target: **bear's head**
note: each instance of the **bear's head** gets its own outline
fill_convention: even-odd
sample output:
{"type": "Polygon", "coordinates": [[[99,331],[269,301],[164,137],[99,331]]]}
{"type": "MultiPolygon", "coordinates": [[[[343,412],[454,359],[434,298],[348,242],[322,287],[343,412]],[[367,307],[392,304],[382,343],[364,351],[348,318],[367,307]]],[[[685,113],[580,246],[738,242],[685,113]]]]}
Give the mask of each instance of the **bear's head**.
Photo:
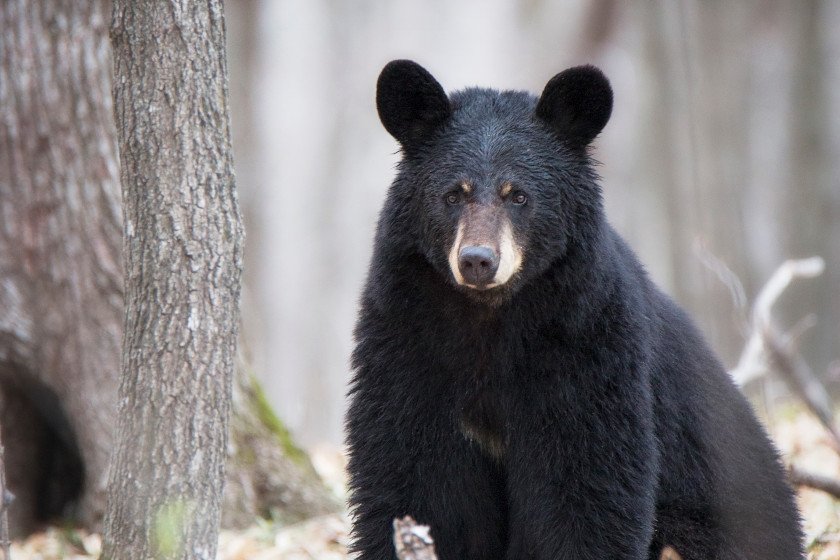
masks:
{"type": "Polygon", "coordinates": [[[390,194],[392,222],[404,231],[391,233],[410,240],[430,264],[456,288],[481,302],[499,303],[563,258],[574,248],[593,243],[603,223],[600,191],[587,148],[608,121],[612,107],[612,91],[603,73],[592,65],[570,68],[550,79],[539,98],[526,93],[472,88],[448,96],[432,75],[413,61],[394,60],[384,68],[377,82],[377,109],[385,129],[401,143],[403,158],[390,194]]]}

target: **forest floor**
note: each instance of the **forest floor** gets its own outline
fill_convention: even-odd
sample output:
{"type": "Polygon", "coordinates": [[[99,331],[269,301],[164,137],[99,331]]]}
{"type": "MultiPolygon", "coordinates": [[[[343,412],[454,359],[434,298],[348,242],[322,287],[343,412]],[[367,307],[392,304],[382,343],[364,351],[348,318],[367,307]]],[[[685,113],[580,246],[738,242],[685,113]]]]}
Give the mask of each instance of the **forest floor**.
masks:
{"type": "MultiPolygon", "coordinates": [[[[221,531],[218,560],[339,560],[347,558],[348,522],[346,515],[333,515],[316,518],[290,526],[281,526],[270,521],[260,521],[244,531],[221,531]]],[[[810,415],[791,411],[777,415],[772,424],[772,434],[786,461],[790,461],[799,468],[840,480],[840,456],[831,446],[824,430],[810,415]]],[[[820,491],[801,488],[798,493],[805,526],[809,560],[840,560],[840,502],[820,491]]],[[[83,560],[97,559],[101,546],[101,536],[79,530],[54,528],[13,543],[11,553],[11,560],[56,560],[60,559],[83,560]]],[[[344,462],[340,448],[324,446],[312,450],[313,463],[331,487],[341,496],[344,487],[343,472],[344,462]]]]}

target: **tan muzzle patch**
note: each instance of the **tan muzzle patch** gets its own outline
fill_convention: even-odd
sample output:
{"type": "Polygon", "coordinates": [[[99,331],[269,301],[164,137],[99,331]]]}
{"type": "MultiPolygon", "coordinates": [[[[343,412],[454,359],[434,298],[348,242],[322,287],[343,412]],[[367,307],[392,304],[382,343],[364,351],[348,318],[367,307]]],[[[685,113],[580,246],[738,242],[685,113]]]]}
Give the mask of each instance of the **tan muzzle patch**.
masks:
{"type": "Polygon", "coordinates": [[[465,210],[459,222],[455,240],[449,251],[448,260],[452,274],[458,284],[477,289],[488,289],[501,286],[508,282],[522,266],[522,252],[515,240],[512,226],[504,211],[498,208],[469,205],[465,210]]]}

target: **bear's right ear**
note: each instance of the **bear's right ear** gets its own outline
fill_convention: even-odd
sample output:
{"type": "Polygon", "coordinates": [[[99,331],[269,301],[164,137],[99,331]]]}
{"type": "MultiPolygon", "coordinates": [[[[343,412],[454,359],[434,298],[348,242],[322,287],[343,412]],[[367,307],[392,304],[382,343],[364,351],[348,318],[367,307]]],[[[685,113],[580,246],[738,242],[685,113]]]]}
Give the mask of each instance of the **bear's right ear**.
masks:
{"type": "Polygon", "coordinates": [[[550,126],[559,136],[575,148],[584,148],[599,134],[610,118],[613,104],[613,94],[608,80],[598,68],[589,65],[570,68],[554,76],[547,84],[538,101],[535,112],[536,116],[550,126]]]}
{"type": "Polygon", "coordinates": [[[377,83],[376,100],[379,117],[385,129],[407,149],[414,147],[428,134],[441,125],[448,119],[452,111],[449,100],[444,90],[431,74],[415,62],[407,60],[394,60],[386,65],[380,74],[377,83]]]}

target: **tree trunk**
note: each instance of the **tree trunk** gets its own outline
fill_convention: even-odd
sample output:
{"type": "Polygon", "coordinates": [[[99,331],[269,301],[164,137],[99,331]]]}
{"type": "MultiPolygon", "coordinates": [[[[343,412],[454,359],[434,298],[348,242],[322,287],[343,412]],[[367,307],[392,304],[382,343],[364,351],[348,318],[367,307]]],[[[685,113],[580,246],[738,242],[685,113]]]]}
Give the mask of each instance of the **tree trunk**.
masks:
{"type": "Polygon", "coordinates": [[[11,532],[19,534],[59,514],[73,514],[85,524],[96,525],[104,511],[106,482],[118,381],[123,305],[121,254],[121,223],[110,85],[111,64],[107,38],[109,15],[104,2],[10,0],[0,3],[0,260],[0,418],[6,450],[8,485],[17,498],[10,509],[11,532]]]}
{"type": "Polygon", "coordinates": [[[0,437],[0,548],[3,552],[2,560],[10,560],[10,546],[11,546],[8,523],[8,515],[7,511],[14,499],[14,495],[8,491],[5,480],[5,472],[4,449],[2,443],[2,437],[0,437]]]}
{"type": "MultiPolygon", "coordinates": [[[[9,511],[12,534],[28,533],[58,516],[71,517],[96,531],[105,510],[105,489],[115,421],[123,324],[122,218],[117,177],[117,152],[111,93],[111,60],[107,34],[110,3],[40,0],[0,2],[0,181],[0,420],[6,452],[7,482],[16,499],[9,511]]],[[[295,451],[269,412],[257,386],[239,367],[234,392],[232,443],[229,447],[231,479],[225,490],[224,521],[228,526],[247,526],[259,515],[276,515],[291,521],[338,509],[305,458],[295,451]]]]}
{"type": "Polygon", "coordinates": [[[115,61],[115,104],[121,160],[125,229],[126,281],[126,320],[116,446],[110,480],[103,558],[215,558],[220,519],[238,319],[243,231],[235,191],[230,144],[224,19],[220,0],[198,4],[185,0],[161,3],[115,2],[111,39],[115,61]]]}

